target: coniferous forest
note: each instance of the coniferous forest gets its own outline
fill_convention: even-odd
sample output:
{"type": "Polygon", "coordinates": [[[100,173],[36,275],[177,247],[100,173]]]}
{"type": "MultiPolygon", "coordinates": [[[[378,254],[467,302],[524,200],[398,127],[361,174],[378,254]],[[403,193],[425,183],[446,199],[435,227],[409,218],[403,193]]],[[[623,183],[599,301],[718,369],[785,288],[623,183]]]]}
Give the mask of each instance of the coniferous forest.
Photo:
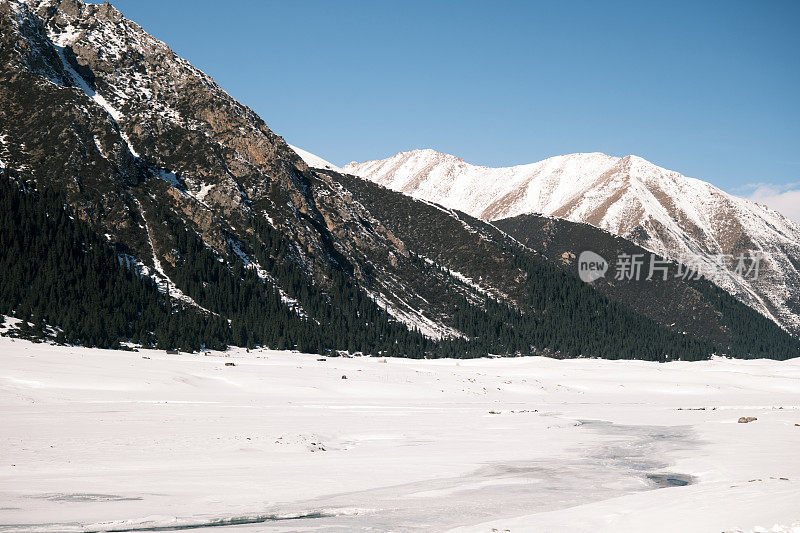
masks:
{"type": "MultiPolygon", "coordinates": [[[[465,336],[435,341],[393,319],[360,289],[353,279],[332,263],[324,289],[310,282],[305,272],[288,261],[289,246],[281,234],[264,221],[252,221],[257,234],[249,245],[253,254],[285,296],[240,260],[231,264],[221,261],[198,237],[176,223],[170,226],[181,261],[164,267],[175,285],[203,309],[170,297],[121,252],[74,215],[60,195],[48,190],[35,191],[5,173],[0,182],[0,313],[24,320],[19,334],[34,338],[48,336],[61,343],[114,348],[124,342],[178,350],[221,349],[229,345],[290,349],[323,354],[339,350],[366,354],[412,357],[476,357],[490,355],[548,355],[558,357],[594,356],[608,358],[662,360],[673,359],[698,360],[719,352],[740,357],[787,358],[797,353],[797,342],[765,318],[758,325],[760,337],[741,337],[734,346],[720,346],[669,330],[609,300],[590,287],[554,267],[520,253],[515,257],[519,267],[528,273],[525,312],[487,297],[480,305],[463,298],[452,305],[452,325],[465,336]],[[299,305],[290,307],[283,300],[287,295],[299,305]]],[[[728,308],[732,330],[752,322],[754,313],[743,312],[721,290],[713,296],[728,308]]],[[[412,255],[419,267],[433,275],[441,268],[412,255]]]]}

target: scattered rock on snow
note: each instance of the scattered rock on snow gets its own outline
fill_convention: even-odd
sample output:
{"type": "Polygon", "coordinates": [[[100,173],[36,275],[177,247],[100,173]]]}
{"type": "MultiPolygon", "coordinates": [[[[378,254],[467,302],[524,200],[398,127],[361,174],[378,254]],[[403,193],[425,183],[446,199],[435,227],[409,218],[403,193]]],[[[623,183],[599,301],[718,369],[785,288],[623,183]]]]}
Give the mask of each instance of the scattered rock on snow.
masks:
{"type": "Polygon", "coordinates": [[[749,423],[757,420],[757,418],[748,416],[749,417],[741,417],[738,419],[738,423],[749,423]]]}

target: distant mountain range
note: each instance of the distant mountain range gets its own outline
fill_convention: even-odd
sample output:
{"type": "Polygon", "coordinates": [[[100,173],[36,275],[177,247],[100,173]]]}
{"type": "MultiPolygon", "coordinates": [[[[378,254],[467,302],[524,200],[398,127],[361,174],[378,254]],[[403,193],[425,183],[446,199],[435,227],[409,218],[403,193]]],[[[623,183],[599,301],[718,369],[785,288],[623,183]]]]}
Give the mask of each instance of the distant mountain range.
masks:
{"type": "MultiPolygon", "coordinates": [[[[712,205],[714,224],[701,224],[703,213],[671,211],[679,220],[658,234],[656,220],[645,217],[622,239],[589,224],[572,222],[573,213],[615,213],[636,202],[624,184],[632,160],[590,156],[620,170],[605,186],[619,189],[610,203],[564,211],[560,218],[526,215],[533,204],[523,202],[515,212],[512,190],[491,197],[492,210],[478,209],[493,180],[472,193],[450,192],[479,186],[457,175],[428,189],[441,197],[414,199],[371,182],[379,176],[352,164],[342,169],[285,143],[260,117],[109,4],[96,5],[74,0],[0,0],[0,177],[3,194],[0,218],[0,314],[24,320],[18,334],[78,344],[117,347],[122,341],[185,349],[234,345],[418,357],[512,355],[591,356],[663,360],[671,358],[697,359],[715,355],[782,358],[800,355],[800,342],[771,320],[790,308],[788,299],[765,294],[756,284],[717,282],[750,307],[705,279],[687,280],[673,276],[682,266],[672,261],[668,280],[579,280],[574,258],[586,247],[609,256],[634,250],[651,260],[656,252],[672,258],[649,240],[684,246],[701,256],[707,230],[719,241],[724,212],[712,205]],[[680,222],[685,215],[698,224],[694,233],[680,222]]],[[[793,261],[793,227],[765,209],[758,220],[748,220],[723,194],[719,204],[730,209],[730,228],[747,221],[748,232],[731,233],[724,250],[779,249],[793,261]]],[[[781,280],[793,290],[776,250],[770,260],[771,289],[777,294],[781,280]]],[[[431,168],[454,157],[423,151],[408,160],[427,159],[431,168]]],[[[671,189],[685,207],[694,204],[671,189]]],[[[602,227],[604,217],[585,221],[602,227]]]]}
{"type": "Polygon", "coordinates": [[[387,159],[345,165],[342,170],[411,196],[463,211],[484,220],[496,221],[521,215],[539,213],[577,222],[587,223],[629,240],[657,254],[694,265],[707,277],[740,300],[794,333],[800,332],[800,225],[761,204],[727,194],[710,184],[664,169],[636,156],[614,157],[599,153],[580,153],[554,157],[532,164],[503,168],[494,168],[472,165],[456,157],[431,150],[415,150],[399,153],[387,159]],[[736,275],[737,257],[762,256],[758,277],[736,275]]]}

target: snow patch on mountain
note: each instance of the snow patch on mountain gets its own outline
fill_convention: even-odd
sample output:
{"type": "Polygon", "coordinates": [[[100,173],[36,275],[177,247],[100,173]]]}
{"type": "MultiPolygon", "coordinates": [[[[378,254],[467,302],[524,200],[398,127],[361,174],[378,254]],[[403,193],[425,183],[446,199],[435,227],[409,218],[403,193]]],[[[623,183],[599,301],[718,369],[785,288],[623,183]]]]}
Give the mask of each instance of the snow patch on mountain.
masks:
{"type": "Polygon", "coordinates": [[[48,29],[48,36],[52,41],[61,60],[64,69],[70,78],[73,85],[80,89],[96,103],[106,111],[118,126],[120,135],[123,140],[126,144],[129,151],[135,158],[141,158],[140,154],[134,149],[130,140],[123,130],[121,129],[120,124],[124,117],[124,115],[99,93],[88,85],[85,79],[74,69],[65,56],[65,47],[70,46],[82,33],[70,25],[65,28],[63,32],[55,32],[48,29]]]}
{"type": "Polygon", "coordinates": [[[275,279],[256,261],[248,256],[241,248],[241,244],[233,240],[228,240],[229,243],[234,253],[243,263],[246,268],[254,270],[257,276],[274,287],[277,291],[282,303],[301,317],[309,317],[298,300],[290,297],[277,283],[275,279]]]}
{"type": "Polygon", "coordinates": [[[373,293],[366,291],[370,298],[390,315],[410,328],[416,328],[420,333],[429,338],[437,340],[444,338],[463,338],[464,336],[461,332],[432,320],[425,316],[420,312],[409,305],[394,293],[392,297],[404,307],[402,308],[382,294],[373,293]]]}
{"type": "MultiPolygon", "coordinates": [[[[142,275],[150,277],[155,280],[160,292],[168,294],[171,298],[176,299],[210,314],[219,315],[211,311],[200,305],[192,298],[181,291],[169,277],[164,270],[154,247],[150,230],[146,220],[144,220],[145,229],[147,234],[148,242],[152,251],[152,259],[154,266],[152,269],[139,261],[136,261],[142,275]]],[[[141,203],[136,199],[140,212],[144,213],[141,203]]]]}
{"type": "Polygon", "coordinates": [[[473,289],[482,296],[488,296],[497,299],[508,299],[508,296],[495,289],[488,289],[483,287],[477,283],[471,278],[458,271],[443,266],[429,258],[424,256],[419,256],[428,264],[444,269],[448,274],[462,283],[473,289]]]}
{"type": "Polygon", "coordinates": [[[338,172],[342,172],[342,169],[320,157],[298,147],[289,144],[290,148],[297,153],[310,168],[324,169],[331,170],[338,172]]]}
{"type": "Polygon", "coordinates": [[[4,156],[7,135],[0,133],[0,170],[6,168],[7,164],[5,163],[4,156]]]}

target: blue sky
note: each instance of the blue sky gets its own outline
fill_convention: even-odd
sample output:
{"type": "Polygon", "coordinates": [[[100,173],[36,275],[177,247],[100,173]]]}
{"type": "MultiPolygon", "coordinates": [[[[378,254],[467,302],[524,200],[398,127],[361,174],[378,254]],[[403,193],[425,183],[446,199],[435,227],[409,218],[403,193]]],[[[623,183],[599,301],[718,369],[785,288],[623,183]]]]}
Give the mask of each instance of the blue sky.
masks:
{"type": "Polygon", "coordinates": [[[402,150],[428,147],[460,156],[469,162],[494,166],[527,163],[563,153],[600,151],[614,155],[636,154],[665,167],[709,181],[733,193],[750,194],[758,183],[777,194],[796,188],[800,176],[800,1],[744,2],[381,2],[116,0],[119,10],[217,80],[229,93],[258,112],[270,127],[289,141],[335,163],[386,157],[402,150]]]}

